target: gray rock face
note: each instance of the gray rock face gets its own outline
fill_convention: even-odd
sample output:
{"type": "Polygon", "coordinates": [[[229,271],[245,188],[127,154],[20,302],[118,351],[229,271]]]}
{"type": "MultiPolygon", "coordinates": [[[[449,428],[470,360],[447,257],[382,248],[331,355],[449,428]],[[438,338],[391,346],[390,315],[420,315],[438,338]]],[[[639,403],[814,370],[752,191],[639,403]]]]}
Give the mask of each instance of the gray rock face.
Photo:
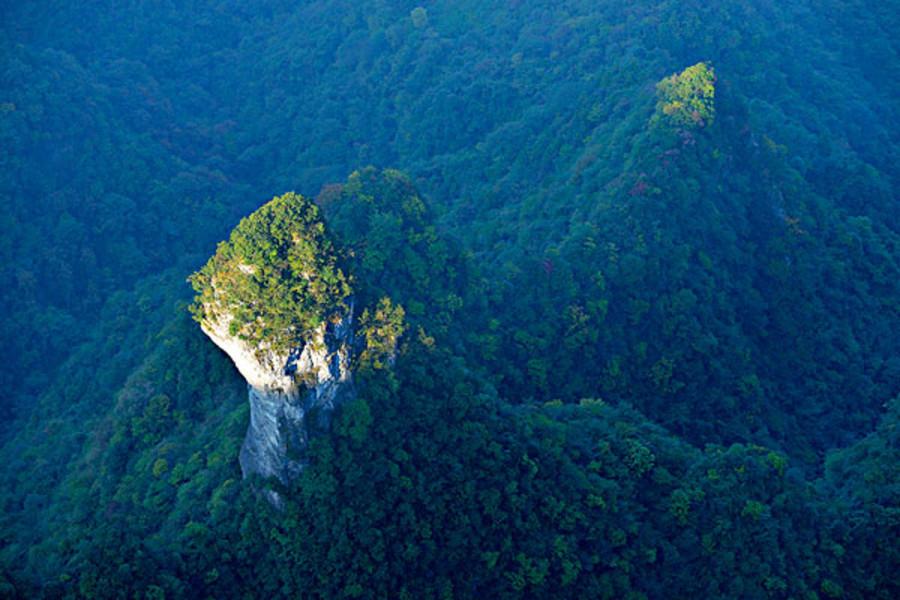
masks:
{"type": "MultiPolygon", "coordinates": [[[[204,322],[203,330],[219,347],[229,355],[248,384],[251,413],[250,423],[240,454],[240,463],[244,477],[276,478],[285,485],[301,472],[305,464],[305,453],[311,434],[328,429],[334,408],[354,394],[350,369],[353,308],[349,310],[340,321],[324,323],[307,338],[284,354],[278,354],[264,347],[252,347],[237,337],[229,334],[227,324],[230,320],[226,314],[215,323],[204,322]]],[[[272,501],[278,502],[277,494],[269,491],[272,501]]]]}

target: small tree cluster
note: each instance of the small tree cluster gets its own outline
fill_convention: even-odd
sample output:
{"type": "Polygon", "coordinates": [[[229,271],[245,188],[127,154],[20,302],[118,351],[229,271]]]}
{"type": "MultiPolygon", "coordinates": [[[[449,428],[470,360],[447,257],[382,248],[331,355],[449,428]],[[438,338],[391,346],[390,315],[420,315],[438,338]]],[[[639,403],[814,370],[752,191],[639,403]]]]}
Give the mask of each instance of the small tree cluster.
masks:
{"type": "Polygon", "coordinates": [[[703,127],[713,123],[715,112],[714,100],[716,79],[714,69],[709,63],[701,62],[687,68],[680,73],[675,73],[656,84],[658,97],[657,110],[664,114],[673,124],[683,127],[703,127]]]}

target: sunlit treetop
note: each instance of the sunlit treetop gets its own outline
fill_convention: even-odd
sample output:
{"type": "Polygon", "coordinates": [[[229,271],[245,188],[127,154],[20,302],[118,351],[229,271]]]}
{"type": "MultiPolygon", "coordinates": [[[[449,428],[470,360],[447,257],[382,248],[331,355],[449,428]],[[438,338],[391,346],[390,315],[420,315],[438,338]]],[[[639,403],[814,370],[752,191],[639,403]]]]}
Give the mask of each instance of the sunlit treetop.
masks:
{"type": "Polygon", "coordinates": [[[671,124],[681,127],[702,127],[710,125],[714,121],[715,111],[714,101],[716,79],[714,69],[709,63],[701,62],[687,68],[680,73],[676,73],[664,79],[657,84],[657,93],[658,97],[657,110],[663,114],[671,124]]]}
{"type": "Polygon", "coordinates": [[[289,349],[328,319],[336,318],[346,310],[345,301],[351,292],[349,279],[338,266],[337,250],[327,234],[316,204],[298,194],[288,193],[270,201],[240,222],[227,241],[220,243],[214,256],[190,280],[197,294],[192,310],[196,320],[203,324],[217,323],[228,327],[230,333],[257,347],[265,340],[266,347],[279,351],[289,349]]]}

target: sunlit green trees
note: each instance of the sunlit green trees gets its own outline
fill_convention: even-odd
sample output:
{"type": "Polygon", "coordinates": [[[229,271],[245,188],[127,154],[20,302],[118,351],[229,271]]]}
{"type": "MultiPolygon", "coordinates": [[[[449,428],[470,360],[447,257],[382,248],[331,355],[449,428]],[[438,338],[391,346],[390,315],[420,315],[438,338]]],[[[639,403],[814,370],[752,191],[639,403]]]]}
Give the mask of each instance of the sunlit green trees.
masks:
{"type": "Polygon", "coordinates": [[[675,125],[685,127],[701,127],[710,125],[714,121],[715,111],[714,103],[716,78],[713,68],[709,63],[700,62],[664,79],[657,84],[658,103],[656,108],[675,125]]]}
{"type": "Polygon", "coordinates": [[[380,300],[377,307],[372,310],[365,309],[360,318],[360,333],[365,339],[365,348],[360,357],[361,366],[379,369],[387,367],[392,363],[396,355],[397,342],[407,327],[404,321],[405,312],[402,306],[392,303],[388,296],[380,300]]]}
{"type": "Polygon", "coordinates": [[[239,223],[227,242],[220,243],[215,254],[204,267],[189,278],[198,296],[192,309],[196,319],[202,323],[226,319],[230,332],[256,346],[264,340],[274,351],[282,350],[344,309],[344,300],[351,294],[349,280],[338,266],[336,250],[327,234],[316,204],[297,194],[290,193],[275,198],[239,223]]]}

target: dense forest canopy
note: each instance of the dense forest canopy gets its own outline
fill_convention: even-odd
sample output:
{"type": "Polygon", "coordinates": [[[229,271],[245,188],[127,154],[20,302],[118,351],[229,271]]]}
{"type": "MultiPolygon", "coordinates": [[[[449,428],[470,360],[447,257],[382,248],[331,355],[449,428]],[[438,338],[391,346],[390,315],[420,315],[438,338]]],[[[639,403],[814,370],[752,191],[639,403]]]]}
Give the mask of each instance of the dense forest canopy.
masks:
{"type": "Polygon", "coordinates": [[[0,596],[118,598],[337,597],[770,598],[895,598],[900,567],[900,336],[900,12],[896,3],[865,0],[413,1],[301,0],[71,3],[51,0],[0,5],[0,387],[0,596]],[[248,422],[246,384],[190,318],[192,272],[198,316],[219,301],[234,332],[254,342],[288,344],[339,311],[356,310],[359,345],[354,399],[339,407],[329,430],[311,440],[303,474],[283,490],[284,504],[276,510],[242,479],[237,457],[248,422]]]}
{"type": "Polygon", "coordinates": [[[202,325],[218,323],[253,347],[263,344],[272,351],[283,352],[324,323],[347,308],[343,303],[351,293],[350,283],[337,265],[337,256],[315,204],[299,195],[290,193],[273,199],[238,224],[227,242],[220,243],[214,256],[190,280],[198,296],[191,308],[195,318],[202,325]]]}

